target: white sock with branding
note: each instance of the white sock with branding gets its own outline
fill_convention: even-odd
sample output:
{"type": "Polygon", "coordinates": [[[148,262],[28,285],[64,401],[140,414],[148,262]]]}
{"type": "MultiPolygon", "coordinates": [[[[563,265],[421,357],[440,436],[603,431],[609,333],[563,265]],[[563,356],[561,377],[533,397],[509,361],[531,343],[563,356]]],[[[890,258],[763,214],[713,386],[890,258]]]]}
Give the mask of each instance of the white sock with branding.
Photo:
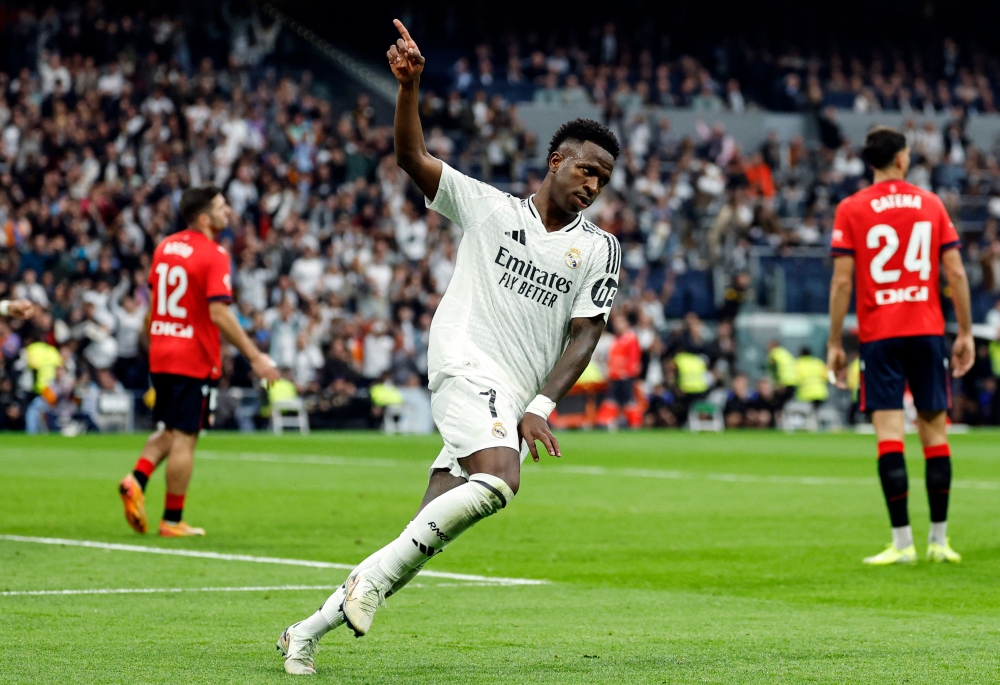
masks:
{"type": "Polygon", "coordinates": [[[947,544],[947,539],[946,535],[947,531],[947,521],[932,523],[930,525],[930,530],[928,536],[928,542],[943,545],[947,544]]]}
{"type": "Polygon", "coordinates": [[[892,536],[893,544],[897,550],[903,550],[912,545],[913,545],[913,538],[911,526],[907,525],[907,526],[896,527],[892,528],[892,536]]]}
{"type": "Polygon", "coordinates": [[[377,566],[366,569],[359,567],[372,582],[384,589],[387,593],[401,588],[404,582],[395,587],[405,577],[407,583],[412,576],[411,572],[421,566],[448,544],[479,521],[497,512],[513,499],[514,494],[504,480],[489,474],[472,474],[468,482],[441,495],[428,504],[409,524],[400,536],[377,553],[380,557],[377,566]]]}
{"type": "MultiPolygon", "coordinates": [[[[343,585],[335,591],[313,615],[297,624],[300,631],[309,634],[316,639],[320,639],[328,632],[344,624],[345,618],[341,608],[345,595],[345,589],[343,585]]],[[[372,554],[360,563],[355,570],[365,571],[377,566],[387,547],[383,547],[372,554]]],[[[419,572],[419,568],[403,579],[393,588],[393,592],[400,589],[419,572]]]]}
{"type": "Polygon", "coordinates": [[[313,615],[297,624],[297,630],[307,634],[316,639],[320,639],[328,632],[343,624],[345,620],[341,607],[345,594],[345,588],[342,586],[335,591],[313,615]]]}

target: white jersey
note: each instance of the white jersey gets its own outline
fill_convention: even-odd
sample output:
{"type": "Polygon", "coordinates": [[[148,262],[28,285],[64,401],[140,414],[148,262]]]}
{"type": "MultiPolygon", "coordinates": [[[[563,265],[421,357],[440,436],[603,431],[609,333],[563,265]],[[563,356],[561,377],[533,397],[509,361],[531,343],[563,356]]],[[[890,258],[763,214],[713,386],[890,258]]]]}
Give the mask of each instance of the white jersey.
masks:
{"type": "Polygon", "coordinates": [[[428,366],[430,390],[437,391],[448,377],[470,377],[502,391],[516,404],[518,417],[540,390],[568,342],[570,319],[603,316],[606,320],[618,288],[621,249],[616,238],[580,216],[557,232],[547,232],[531,199],[522,200],[466,176],[444,163],[436,197],[426,205],[459,225],[465,232],[458,251],[454,275],[433,319],[430,331],[428,366]]]}

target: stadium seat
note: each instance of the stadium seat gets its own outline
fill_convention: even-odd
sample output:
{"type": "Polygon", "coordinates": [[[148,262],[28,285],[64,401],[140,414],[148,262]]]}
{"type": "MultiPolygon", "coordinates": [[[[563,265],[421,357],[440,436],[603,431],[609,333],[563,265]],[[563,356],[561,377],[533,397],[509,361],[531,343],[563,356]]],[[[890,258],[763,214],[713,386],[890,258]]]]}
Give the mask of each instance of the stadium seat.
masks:
{"type": "Polygon", "coordinates": [[[693,432],[700,432],[704,431],[721,432],[725,429],[723,411],[729,391],[725,389],[716,389],[710,393],[706,399],[693,403],[690,408],[688,418],[688,428],[693,432]]]}
{"type": "Polygon", "coordinates": [[[277,401],[271,404],[271,421],[272,429],[275,435],[282,434],[284,428],[297,428],[302,435],[309,435],[309,420],[302,398],[297,398],[292,400],[277,401]]]}

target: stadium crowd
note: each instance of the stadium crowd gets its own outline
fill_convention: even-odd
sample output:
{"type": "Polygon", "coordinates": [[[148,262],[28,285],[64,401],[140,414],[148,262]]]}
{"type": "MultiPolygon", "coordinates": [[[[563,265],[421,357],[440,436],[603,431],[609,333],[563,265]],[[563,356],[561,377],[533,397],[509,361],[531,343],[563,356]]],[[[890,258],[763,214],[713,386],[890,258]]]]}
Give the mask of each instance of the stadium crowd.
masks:
{"type": "MultiPolygon", "coordinates": [[[[143,393],[149,388],[141,331],[149,300],[148,268],[152,248],[181,225],[176,208],[182,188],[211,183],[222,188],[237,217],[220,241],[231,253],[239,321],[284,372],[283,396],[302,397],[315,426],[377,426],[405,389],[425,385],[429,322],[453,272],[461,230],[431,211],[393,161],[391,132],[363,94],[351,111],[339,111],[318,95],[309,72],[281,75],[272,58],[280,27],[257,15],[223,11],[226,49],[197,53],[181,17],[107,16],[95,1],[69,11],[23,9],[3,25],[9,48],[0,80],[0,295],[28,298],[40,306],[36,318],[26,323],[0,321],[0,428],[40,430],[71,426],[94,428],[98,396],[109,391],[143,393]]],[[[729,426],[773,426],[786,401],[821,402],[829,395],[823,362],[804,349],[797,357],[778,345],[769,351],[769,369],[738,369],[733,319],[755,295],[747,266],[754,245],[782,251],[827,244],[835,203],[865,183],[865,165],[837,129],[834,112],[821,113],[822,144],[770,139],[758,150],[743,151],[721,126],[704,126],[697,139],[678,139],[666,119],[649,120],[638,107],[667,83],[674,103],[693,106],[706,88],[730,104],[758,102],[743,85],[717,92],[713,75],[689,58],[657,65],[641,52],[633,63],[615,43],[613,26],[602,33],[600,58],[591,61],[564,49],[509,56],[506,80],[519,68],[533,98],[594,99],[602,104],[625,149],[610,187],[591,209],[591,218],[623,243],[622,287],[608,331],[581,385],[599,424],[677,426],[705,408],[713,389],[727,390],[723,413],[729,426]],[[711,291],[711,269],[720,269],[728,285],[716,303],[711,291]]],[[[428,149],[457,168],[516,193],[529,194],[541,180],[540,143],[518,120],[515,99],[483,82],[491,54],[483,48],[474,67],[459,60],[448,95],[425,94],[422,106],[428,149]]],[[[915,126],[909,130],[914,151],[913,182],[940,192],[958,214],[959,195],[979,195],[985,202],[964,247],[981,320],[1000,327],[1000,172],[994,152],[976,150],[961,134],[970,106],[967,101],[944,130],[915,126]]],[[[957,383],[956,420],[1000,424],[1000,348],[983,346],[974,374],[957,383]]],[[[221,387],[257,392],[246,361],[229,354],[221,387]]],[[[807,92],[836,64],[801,59],[807,92]]],[[[852,63],[843,69],[873,85],[878,68],[852,63]]],[[[234,410],[220,407],[220,425],[235,426],[234,410]]],[[[796,310],[826,311],[822,296],[796,310]]],[[[977,89],[984,112],[994,102],[977,89]]],[[[954,78],[963,83],[963,63],[956,62],[954,78]]]]}
{"type": "Polygon", "coordinates": [[[735,46],[722,43],[700,57],[675,51],[667,36],[657,41],[644,32],[638,37],[621,35],[615,23],[595,25],[577,39],[561,41],[556,33],[543,42],[537,33],[507,33],[496,44],[482,43],[450,65],[450,89],[471,97],[479,90],[501,93],[510,100],[562,104],[595,103],[602,106],[627,109],[645,104],[689,108],[708,113],[754,108],[790,112],[829,107],[865,112],[891,111],[912,114],[947,112],[956,106],[969,113],[996,112],[1000,81],[1000,62],[995,55],[973,46],[964,49],[949,37],[923,50],[876,49],[866,56],[835,48],[826,53],[789,46],[777,52],[744,41],[735,46]]]}

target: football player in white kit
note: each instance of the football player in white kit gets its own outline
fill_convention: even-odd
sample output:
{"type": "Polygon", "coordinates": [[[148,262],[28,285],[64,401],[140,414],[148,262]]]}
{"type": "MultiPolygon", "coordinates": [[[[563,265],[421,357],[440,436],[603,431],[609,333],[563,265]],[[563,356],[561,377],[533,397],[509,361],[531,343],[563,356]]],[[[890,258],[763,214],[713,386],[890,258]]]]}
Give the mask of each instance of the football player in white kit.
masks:
{"type": "Polygon", "coordinates": [[[433,417],[445,444],[431,468],[428,487],[418,512],[399,537],[364,560],[314,615],[285,629],[278,642],[287,673],[312,674],[318,640],[330,630],[344,623],[359,637],[367,634],[379,605],[409,582],[427,561],[474,524],[508,506],[518,491],[521,462],[529,450],[537,462],[536,440],[541,442],[550,456],[561,456],[560,448],[547,423],[549,414],[583,372],[603,331],[618,285],[621,251],[616,239],[581,217],[611,177],[619,147],[613,132],[591,120],[574,120],[562,126],[552,139],[548,156],[548,172],[537,193],[523,201],[464,175],[427,153],[418,113],[418,84],[425,60],[404,26],[394,21],[401,37],[387,52],[389,64],[399,83],[394,125],[396,161],[426,196],[428,207],[455,222],[464,230],[453,277],[432,321],[428,363],[433,417]]]}

